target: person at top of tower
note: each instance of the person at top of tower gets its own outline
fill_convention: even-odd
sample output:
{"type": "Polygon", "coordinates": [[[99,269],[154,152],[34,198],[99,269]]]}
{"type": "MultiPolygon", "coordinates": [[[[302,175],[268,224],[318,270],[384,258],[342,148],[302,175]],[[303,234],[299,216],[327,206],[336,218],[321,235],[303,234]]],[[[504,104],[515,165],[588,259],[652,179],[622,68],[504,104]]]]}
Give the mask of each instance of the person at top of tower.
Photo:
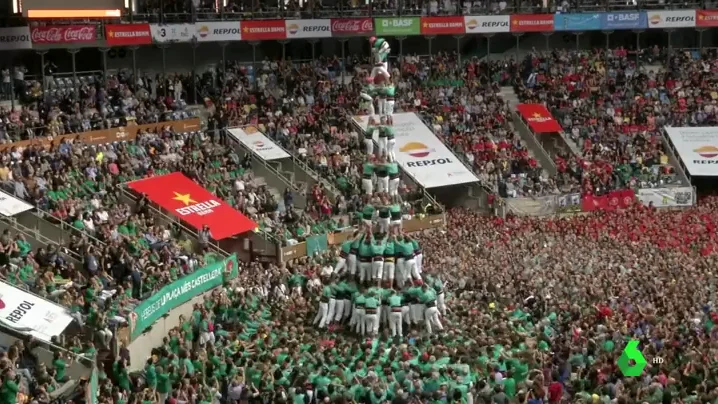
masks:
{"type": "Polygon", "coordinates": [[[372,46],[372,54],[374,61],[374,65],[370,77],[374,78],[378,74],[389,80],[391,76],[388,71],[388,57],[391,51],[389,44],[385,39],[381,38],[371,37],[369,42],[372,46]]]}

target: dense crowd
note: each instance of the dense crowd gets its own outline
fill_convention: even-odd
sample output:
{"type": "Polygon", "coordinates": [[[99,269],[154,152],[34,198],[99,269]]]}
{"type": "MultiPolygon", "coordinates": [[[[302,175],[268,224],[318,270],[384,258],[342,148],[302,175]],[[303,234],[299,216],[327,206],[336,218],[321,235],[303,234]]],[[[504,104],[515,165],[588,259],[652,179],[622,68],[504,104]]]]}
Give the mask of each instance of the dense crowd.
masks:
{"type": "MultiPolygon", "coordinates": [[[[239,277],[216,291],[172,330],[138,374],[130,374],[126,357],[121,355],[111,368],[102,367],[99,402],[402,403],[554,403],[715,402],[718,398],[714,377],[715,292],[712,279],[718,199],[708,197],[695,207],[679,211],[660,211],[644,206],[567,218],[494,218],[459,209],[447,212],[447,227],[409,236],[401,231],[401,217],[416,210],[396,202],[420,200],[420,190],[404,178],[398,198],[362,188],[366,164],[372,164],[359,131],[348,119],[366,107],[359,100],[369,74],[364,58],[356,58],[350,85],[337,85],[337,60],[324,59],[310,65],[267,62],[252,82],[240,66],[231,66],[220,94],[202,88],[214,113],[213,128],[253,123],[328,181],[311,189],[305,212],[295,209],[291,190],[278,199],[262,184],[254,182],[250,156],[238,156],[221,136],[203,132],[179,134],[167,129],[140,134],[136,141],[96,146],[64,143],[52,151],[12,148],[1,154],[0,181],[17,196],[30,201],[77,230],[67,246],[33,250],[21,234],[0,235],[0,259],[4,280],[67,306],[91,337],[61,342],[72,354],[57,354],[49,368],[22,364],[24,346],[15,344],[0,360],[3,377],[0,402],[15,403],[16,392],[45,403],[64,381],[73,354],[91,358],[108,345],[132,308],[163,285],[221,257],[195,245],[181,229],[161,223],[144,196],[132,207],[122,201],[120,183],[179,170],[257,221],[263,229],[288,244],[344,226],[334,216],[357,211],[361,230],[343,245],[281,265],[254,262],[241,265],[239,277]],[[636,339],[650,363],[642,377],[624,377],[616,367],[617,359],[630,339],[636,339]],[[339,197],[331,202],[327,187],[337,188],[339,197]],[[80,258],[82,268],[71,266],[70,257],[80,258]]],[[[701,59],[681,54],[667,61],[669,72],[641,71],[619,49],[610,54],[570,52],[532,55],[527,61],[457,63],[455,55],[439,54],[428,60],[409,56],[391,70],[397,89],[397,111],[415,111],[472,167],[487,186],[509,183],[520,197],[570,190],[652,185],[658,179],[671,182],[657,130],[664,124],[710,125],[714,123],[711,88],[714,57],[701,59]],[[578,143],[582,155],[553,157],[562,174],[549,179],[512,128],[509,106],[498,95],[501,86],[514,85],[522,101],[546,102],[566,129],[569,139],[578,143]]],[[[105,125],[120,124],[128,117],[182,118],[183,90],[159,97],[149,81],[130,90],[119,78],[110,103],[80,102],[70,108],[83,117],[96,108],[105,125]],[[144,89],[147,102],[133,102],[144,89]]],[[[57,123],[58,132],[79,130],[62,105],[43,110],[32,100],[38,119],[57,123]]],[[[84,82],[81,100],[96,100],[105,87],[84,82]]]]}
{"type": "Polygon", "coordinates": [[[410,328],[400,339],[387,326],[376,338],[356,339],[349,318],[324,328],[312,324],[318,306],[334,285],[332,278],[320,276],[339,257],[333,253],[299,259],[285,266],[255,263],[230,287],[217,290],[209,301],[199,306],[155,351],[136,380],[122,375],[123,362],[115,363],[113,373],[120,369],[120,382],[103,381],[103,400],[126,400],[133,392],[145,400],[172,398],[179,400],[269,402],[383,402],[572,403],[616,402],[623,403],[713,402],[717,398],[713,386],[715,313],[712,276],[716,199],[710,198],[686,211],[660,211],[639,205],[631,210],[559,219],[493,218],[462,210],[450,210],[446,229],[433,230],[416,237],[422,249],[424,279],[443,278],[448,310],[441,315],[444,331],[434,338],[421,327],[410,328]],[[649,364],[642,377],[623,377],[615,364],[628,340],[637,339],[649,364]],[[662,365],[651,364],[654,357],[663,358],[662,365]],[[580,251],[569,246],[586,245],[580,251]]]}

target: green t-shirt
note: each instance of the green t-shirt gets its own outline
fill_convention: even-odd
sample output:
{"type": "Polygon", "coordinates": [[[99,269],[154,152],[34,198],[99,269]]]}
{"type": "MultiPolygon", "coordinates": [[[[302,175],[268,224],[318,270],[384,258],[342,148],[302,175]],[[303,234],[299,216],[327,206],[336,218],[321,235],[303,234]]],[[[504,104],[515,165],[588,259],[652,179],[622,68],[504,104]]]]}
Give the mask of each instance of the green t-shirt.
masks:
{"type": "Polygon", "coordinates": [[[145,379],[148,386],[148,387],[155,388],[157,384],[157,376],[154,364],[150,364],[145,367],[145,379]]]}
{"type": "Polygon", "coordinates": [[[57,359],[53,361],[53,366],[56,372],[56,376],[55,377],[56,381],[60,382],[61,381],[65,378],[66,370],[67,365],[65,361],[61,359],[57,359]]]}
{"type": "Polygon", "coordinates": [[[18,401],[16,399],[19,387],[15,381],[11,379],[6,379],[3,383],[2,387],[0,390],[0,402],[3,404],[14,404],[18,401]]]}

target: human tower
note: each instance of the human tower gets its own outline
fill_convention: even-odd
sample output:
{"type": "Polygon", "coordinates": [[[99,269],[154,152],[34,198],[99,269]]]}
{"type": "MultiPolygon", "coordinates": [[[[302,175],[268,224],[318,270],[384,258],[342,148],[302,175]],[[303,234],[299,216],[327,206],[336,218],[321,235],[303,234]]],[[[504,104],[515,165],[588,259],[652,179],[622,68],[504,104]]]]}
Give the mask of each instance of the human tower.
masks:
{"type": "Polygon", "coordinates": [[[393,125],[393,117],[395,101],[395,88],[388,67],[388,60],[391,50],[388,42],[382,38],[370,37],[373,67],[360,94],[363,109],[368,111],[368,125],[364,134],[364,142],[368,158],[364,168],[364,177],[362,183],[363,192],[367,195],[371,195],[376,191],[389,194],[390,198],[398,195],[399,180],[398,175],[398,166],[396,166],[395,140],[395,133],[393,125]],[[374,186],[374,175],[377,168],[377,164],[395,166],[397,172],[393,175],[380,177],[375,190],[374,186]],[[375,142],[377,147],[375,151],[375,142]]]}

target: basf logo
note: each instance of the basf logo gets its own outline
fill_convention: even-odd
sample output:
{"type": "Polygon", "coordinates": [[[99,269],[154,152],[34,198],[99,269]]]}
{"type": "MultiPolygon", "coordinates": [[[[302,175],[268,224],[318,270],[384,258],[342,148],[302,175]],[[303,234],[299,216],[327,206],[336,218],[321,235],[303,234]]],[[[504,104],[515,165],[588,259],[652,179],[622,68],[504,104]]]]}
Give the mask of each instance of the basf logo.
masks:
{"type": "Polygon", "coordinates": [[[315,19],[311,20],[286,20],[286,34],[287,38],[326,38],[331,37],[331,20],[327,19],[315,19]]]}

